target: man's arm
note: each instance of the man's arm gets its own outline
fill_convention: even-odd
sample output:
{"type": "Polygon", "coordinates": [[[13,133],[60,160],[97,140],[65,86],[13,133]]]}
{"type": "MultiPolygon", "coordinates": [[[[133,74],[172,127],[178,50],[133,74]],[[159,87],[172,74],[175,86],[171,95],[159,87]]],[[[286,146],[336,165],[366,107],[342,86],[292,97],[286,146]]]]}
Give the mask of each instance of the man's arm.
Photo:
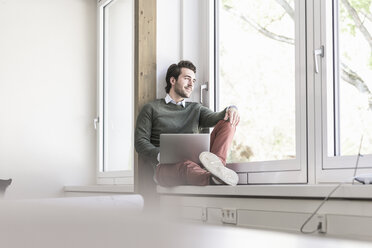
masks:
{"type": "Polygon", "coordinates": [[[199,126],[202,128],[206,128],[213,127],[221,120],[225,118],[227,108],[226,108],[220,112],[215,112],[206,107],[202,106],[200,107],[200,111],[199,126]]]}
{"type": "Polygon", "coordinates": [[[221,119],[228,120],[233,126],[237,126],[240,120],[240,115],[239,115],[237,107],[233,105],[226,108],[220,112],[214,112],[208,108],[207,107],[201,106],[200,115],[200,127],[204,128],[205,127],[212,127],[216,125],[218,121],[223,120],[221,119]]]}
{"type": "Polygon", "coordinates": [[[154,146],[151,142],[152,116],[152,109],[150,105],[146,104],[141,111],[137,119],[136,127],[135,132],[135,148],[138,154],[150,158],[151,160],[154,164],[158,162],[157,157],[159,153],[159,148],[154,146]]]}

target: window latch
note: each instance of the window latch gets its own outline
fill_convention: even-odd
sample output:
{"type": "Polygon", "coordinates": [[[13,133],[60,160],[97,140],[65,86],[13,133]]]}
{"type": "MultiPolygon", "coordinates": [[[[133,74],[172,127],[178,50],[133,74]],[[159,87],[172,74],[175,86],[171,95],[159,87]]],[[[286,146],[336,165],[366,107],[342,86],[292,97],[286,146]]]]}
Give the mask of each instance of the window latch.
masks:
{"type": "Polygon", "coordinates": [[[94,126],[94,129],[97,130],[97,126],[99,122],[99,117],[95,117],[97,118],[94,118],[93,122],[94,126]]]}
{"type": "Polygon", "coordinates": [[[203,96],[203,91],[205,91],[203,90],[208,91],[208,86],[207,84],[209,83],[204,83],[206,84],[202,84],[200,87],[200,103],[202,104],[204,103],[203,96]]]}
{"type": "Polygon", "coordinates": [[[319,49],[315,49],[314,52],[314,59],[315,69],[315,73],[319,73],[319,68],[317,58],[317,56],[324,57],[324,46],[322,45],[319,49]]]}

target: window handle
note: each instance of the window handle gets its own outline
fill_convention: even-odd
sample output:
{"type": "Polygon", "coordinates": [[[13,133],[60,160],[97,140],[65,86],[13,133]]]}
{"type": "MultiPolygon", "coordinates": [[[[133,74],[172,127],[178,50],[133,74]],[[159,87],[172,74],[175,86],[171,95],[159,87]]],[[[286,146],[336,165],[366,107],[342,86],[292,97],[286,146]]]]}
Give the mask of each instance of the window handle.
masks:
{"type": "Polygon", "coordinates": [[[97,130],[97,126],[99,122],[99,117],[95,117],[97,118],[94,118],[93,122],[94,126],[94,129],[97,130]]]}
{"type": "Polygon", "coordinates": [[[200,103],[202,104],[204,103],[203,96],[203,91],[205,91],[203,90],[208,91],[208,86],[207,84],[209,83],[204,83],[206,84],[202,84],[200,87],[200,103]]]}
{"type": "Polygon", "coordinates": [[[315,73],[319,73],[319,68],[318,63],[317,56],[324,57],[324,46],[322,46],[318,49],[315,49],[314,52],[314,59],[315,69],[315,73]]]}

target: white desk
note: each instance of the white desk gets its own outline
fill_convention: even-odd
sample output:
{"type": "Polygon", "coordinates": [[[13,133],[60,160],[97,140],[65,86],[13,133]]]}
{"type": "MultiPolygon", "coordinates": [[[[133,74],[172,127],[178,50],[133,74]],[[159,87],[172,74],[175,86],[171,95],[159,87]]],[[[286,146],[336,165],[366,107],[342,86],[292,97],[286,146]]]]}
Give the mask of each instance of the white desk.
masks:
{"type": "Polygon", "coordinates": [[[117,247],[140,248],[200,248],[267,247],[281,247],[290,248],[294,247],[305,248],[333,247],[338,248],[351,247],[356,248],[372,247],[372,243],[359,241],[355,241],[277,232],[258,230],[228,226],[218,226],[184,223],[179,220],[171,220],[158,212],[147,214],[141,212],[141,199],[135,199],[136,195],[126,199],[115,196],[111,201],[106,196],[102,198],[98,197],[40,200],[11,202],[7,201],[0,202],[0,241],[1,247],[14,248],[28,247],[47,248],[63,248],[67,247],[92,248],[104,247],[113,248],[117,247]]]}

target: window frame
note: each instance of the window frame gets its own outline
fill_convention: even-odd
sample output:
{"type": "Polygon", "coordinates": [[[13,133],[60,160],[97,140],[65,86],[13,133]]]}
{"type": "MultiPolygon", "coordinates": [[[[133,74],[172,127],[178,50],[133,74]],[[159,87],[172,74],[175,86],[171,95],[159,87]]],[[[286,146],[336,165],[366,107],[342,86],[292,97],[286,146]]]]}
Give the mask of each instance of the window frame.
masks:
{"type": "MultiPolygon", "coordinates": [[[[104,87],[104,60],[105,56],[104,51],[104,8],[116,0],[99,0],[97,3],[97,64],[97,116],[95,120],[97,124],[96,128],[97,134],[97,150],[96,183],[99,184],[106,184],[113,185],[117,184],[124,185],[134,185],[134,165],[135,161],[133,161],[133,165],[131,169],[127,170],[111,171],[104,171],[104,100],[104,96],[105,92],[104,87]]],[[[135,13],[134,0],[132,0],[133,23],[135,23],[135,13]]],[[[133,28],[132,37],[133,41],[135,40],[134,35],[134,30],[133,28]]],[[[136,160],[135,151],[134,153],[133,159],[136,160]]],[[[133,80],[135,73],[133,67],[133,80]]],[[[134,121],[134,108],[133,110],[133,123],[134,121]]],[[[133,53],[133,63],[135,61],[133,53]]],[[[137,100],[134,96],[133,101],[137,100]]],[[[135,47],[137,45],[133,43],[135,47]]],[[[132,83],[134,84],[134,79],[132,83]]],[[[133,134],[134,130],[132,130],[133,134]]]]}
{"type": "MultiPolygon", "coordinates": [[[[372,155],[365,155],[359,158],[359,162],[357,165],[358,155],[336,156],[328,156],[330,147],[328,144],[329,137],[333,137],[333,140],[340,140],[333,133],[339,134],[339,130],[333,131],[329,135],[328,122],[334,122],[338,114],[327,110],[327,105],[334,102],[333,98],[328,100],[328,91],[333,91],[338,84],[338,77],[333,76],[338,74],[338,69],[334,62],[338,57],[338,41],[332,40],[338,36],[337,30],[337,17],[338,13],[334,14],[337,10],[339,1],[337,0],[328,1],[314,0],[314,7],[321,11],[314,11],[314,20],[320,20],[314,27],[314,45],[313,50],[318,47],[325,46],[325,52],[324,56],[320,61],[321,65],[319,75],[314,77],[315,95],[318,96],[315,106],[315,114],[318,118],[316,125],[315,139],[320,140],[317,142],[316,161],[316,183],[339,182],[352,182],[356,166],[357,168],[357,174],[372,173],[372,155]],[[327,32],[330,28],[332,32],[327,32]]],[[[339,99],[335,99],[336,105],[339,99]]],[[[337,146],[333,149],[337,150],[337,146]]]]}
{"type": "MultiPolygon", "coordinates": [[[[295,98],[296,118],[296,159],[290,160],[266,161],[258,162],[236,163],[231,163],[228,166],[236,171],[240,174],[247,174],[247,184],[258,184],[287,183],[307,183],[307,154],[306,150],[307,146],[307,118],[306,114],[307,110],[306,83],[306,35],[305,31],[306,23],[306,7],[304,1],[295,0],[299,10],[295,12],[295,16],[296,56],[295,60],[296,70],[295,80],[296,94],[295,98]]],[[[214,12],[214,23],[213,21],[215,35],[214,43],[209,45],[214,47],[214,56],[211,60],[214,65],[214,86],[215,90],[214,99],[214,110],[218,111],[219,92],[218,69],[219,62],[217,49],[219,44],[218,37],[218,28],[219,20],[218,16],[219,0],[213,0],[214,12]]]]}

